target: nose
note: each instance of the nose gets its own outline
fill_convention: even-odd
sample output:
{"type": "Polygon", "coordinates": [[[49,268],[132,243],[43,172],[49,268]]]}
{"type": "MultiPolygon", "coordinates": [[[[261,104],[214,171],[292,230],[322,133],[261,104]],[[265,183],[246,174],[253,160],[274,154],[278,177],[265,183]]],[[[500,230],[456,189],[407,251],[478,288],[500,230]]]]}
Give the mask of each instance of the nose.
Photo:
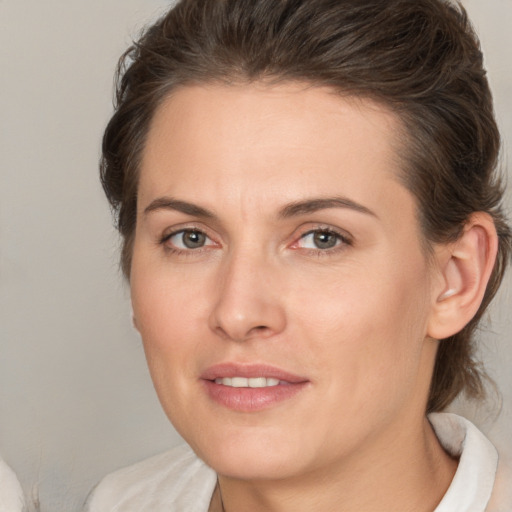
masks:
{"type": "Polygon", "coordinates": [[[286,325],[286,318],[282,295],[280,291],[278,270],[262,258],[248,255],[232,256],[229,261],[225,261],[220,271],[217,286],[216,300],[210,316],[210,328],[222,337],[235,341],[244,341],[254,338],[267,338],[282,332],[286,325]]]}

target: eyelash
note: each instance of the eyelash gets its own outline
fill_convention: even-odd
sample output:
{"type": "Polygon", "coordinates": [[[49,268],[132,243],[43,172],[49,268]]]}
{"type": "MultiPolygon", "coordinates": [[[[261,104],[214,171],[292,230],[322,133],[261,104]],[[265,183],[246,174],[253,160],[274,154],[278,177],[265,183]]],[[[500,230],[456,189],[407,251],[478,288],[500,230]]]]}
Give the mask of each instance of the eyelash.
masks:
{"type": "Polygon", "coordinates": [[[316,234],[327,234],[336,237],[336,243],[333,247],[321,249],[322,248],[302,248],[303,251],[307,251],[307,253],[320,257],[329,256],[336,254],[340,251],[344,250],[349,246],[353,245],[352,239],[346,234],[329,227],[323,226],[318,226],[303,233],[293,245],[292,243],[292,248],[302,249],[297,245],[308,236],[316,234]]]}
{"type": "MultiPolygon", "coordinates": [[[[331,235],[336,237],[336,245],[325,249],[317,248],[302,248],[303,251],[318,256],[328,256],[343,250],[348,246],[352,246],[353,242],[351,238],[345,234],[333,229],[334,228],[319,226],[304,232],[290,247],[293,249],[301,249],[298,244],[307,237],[317,233],[331,235]]],[[[201,246],[197,248],[192,248],[184,249],[173,246],[168,243],[171,238],[179,234],[196,233],[203,235],[210,240],[213,239],[202,229],[191,227],[178,229],[166,234],[160,238],[159,245],[162,245],[168,253],[188,256],[197,255],[216,243],[201,246]]]]}
{"type": "Polygon", "coordinates": [[[166,252],[173,254],[188,256],[196,255],[202,252],[208,248],[210,244],[193,249],[194,248],[182,249],[169,244],[169,240],[175,236],[180,234],[193,233],[197,233],[205,236],[208,240],[212,240],[204,230],[193,227],[185,228],[177,229],[171,232],[166,234],[159,239],[159,244],[163,246],[166,252]]]}

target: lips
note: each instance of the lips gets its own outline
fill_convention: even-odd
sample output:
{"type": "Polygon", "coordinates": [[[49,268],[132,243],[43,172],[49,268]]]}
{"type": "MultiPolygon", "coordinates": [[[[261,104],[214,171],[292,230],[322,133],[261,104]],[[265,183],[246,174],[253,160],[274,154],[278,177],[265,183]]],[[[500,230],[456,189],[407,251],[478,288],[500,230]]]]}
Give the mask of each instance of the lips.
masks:
{"type": "Polygon", "coordinates": [[[299,376],[275,367],[266,365],[250,365],[225,363],[210,367],[201,375],[201,379],[204,384],[206,392],[210,399],[218,404],[234,411],[243,412],[254,412],[268,409],[294,397],[308,385],[309,381],[306,377],[299,376]]]}
{"type": "Polygon", "coordinates": [[[244,387],[257,388],[270,387],[278,385],[282,382],[277,379],[273,378],[259,377],[255,377],[249,378],[237,376],[238,377],[230,377],[216,378],[214,383],[237,388],[244,387]]]}
{"type": "Polygon", "coordinates": [[[305,377],[299,376],[273,366],[267,365],[263,365],[227,363],[223,363],[212,366],[202,373],[201,378],[205,380],[209,380],[213,381],[218,378],[231,378],[235,377],[254,378],[262,377],[274,379],[292,384],[308,381],[305,377]]]}

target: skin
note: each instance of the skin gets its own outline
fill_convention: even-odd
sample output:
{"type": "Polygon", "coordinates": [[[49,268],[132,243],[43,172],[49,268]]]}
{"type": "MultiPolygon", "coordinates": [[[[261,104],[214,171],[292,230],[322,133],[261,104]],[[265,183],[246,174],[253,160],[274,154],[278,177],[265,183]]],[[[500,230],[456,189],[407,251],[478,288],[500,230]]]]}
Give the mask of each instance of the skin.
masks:
{"type": "Polygon", "coordinates": [[[370,101],[337,96],[325,88],[309,88],[297,84],[231,86],[211,85],[186,87],[174,92],[156,113],[149,132],[141,166],[137,222],[131,272],[131,292],[137,327],[140,331],[154,384],[167,416],[198,455],[217,471],[225,511],[432,511],[449,486],[457,464],[441,449],[424,414],[437,343],[429,334],[433,311],[445,284],[441,275],[441,259],[427,262],[417,221],[415,199],[398,181],[397,139],[401,126],[392,113],[370,101]],[[225,362],[269,364],[308,379],[305,387],[293,397],[256,412],[236,412],[211,400],[199,376],[210,366],[225,362]],[[192,250],[183,245],[182,229],[204,232],[204,245],[192,250]],[[309,204],[309,208],[291,208],[296,202],[343,197],[344,204],[309,204]],[[335,243],[331,249],[315,246],[314,233],[325,235],[327,229],[335,243]],[[198,206],[211,214],[175,205],[169,198],[198,206]]]}

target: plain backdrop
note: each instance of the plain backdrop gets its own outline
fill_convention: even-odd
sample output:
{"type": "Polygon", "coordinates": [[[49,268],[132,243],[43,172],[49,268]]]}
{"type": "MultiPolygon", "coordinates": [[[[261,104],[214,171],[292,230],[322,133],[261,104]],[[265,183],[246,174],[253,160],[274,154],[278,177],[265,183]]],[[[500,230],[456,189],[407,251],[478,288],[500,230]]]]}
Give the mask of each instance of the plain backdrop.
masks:
{"type": "MultiPolygon", "coordinates": [[[[42,512],[74,512],[80,510],[89,489],[106,473],[182,442],[160,410],[146,367],[140,340],[131,327],[128,293],[118,270],[118,242],[98,180],[97,166],[102,130],[111,113],[112,77],[117,58],[144,25],[171,4],[163,0],[0,0],[0,435],[0,452],[17,473],[29,498],[40,499],[42,512]]],[[[504,140],[503,162],[506,167],[512,153],[512,0],[468,0],[464,2],[481,36],[504,140]]],[[[492,324],[482,332],[482,354],[503,395],[502,413],[495,419],[497,408],[460,406],[504,451],[512,451],[512,322],[510,318],[512,281],[510,275],[492,313],[492,324]]]]}

